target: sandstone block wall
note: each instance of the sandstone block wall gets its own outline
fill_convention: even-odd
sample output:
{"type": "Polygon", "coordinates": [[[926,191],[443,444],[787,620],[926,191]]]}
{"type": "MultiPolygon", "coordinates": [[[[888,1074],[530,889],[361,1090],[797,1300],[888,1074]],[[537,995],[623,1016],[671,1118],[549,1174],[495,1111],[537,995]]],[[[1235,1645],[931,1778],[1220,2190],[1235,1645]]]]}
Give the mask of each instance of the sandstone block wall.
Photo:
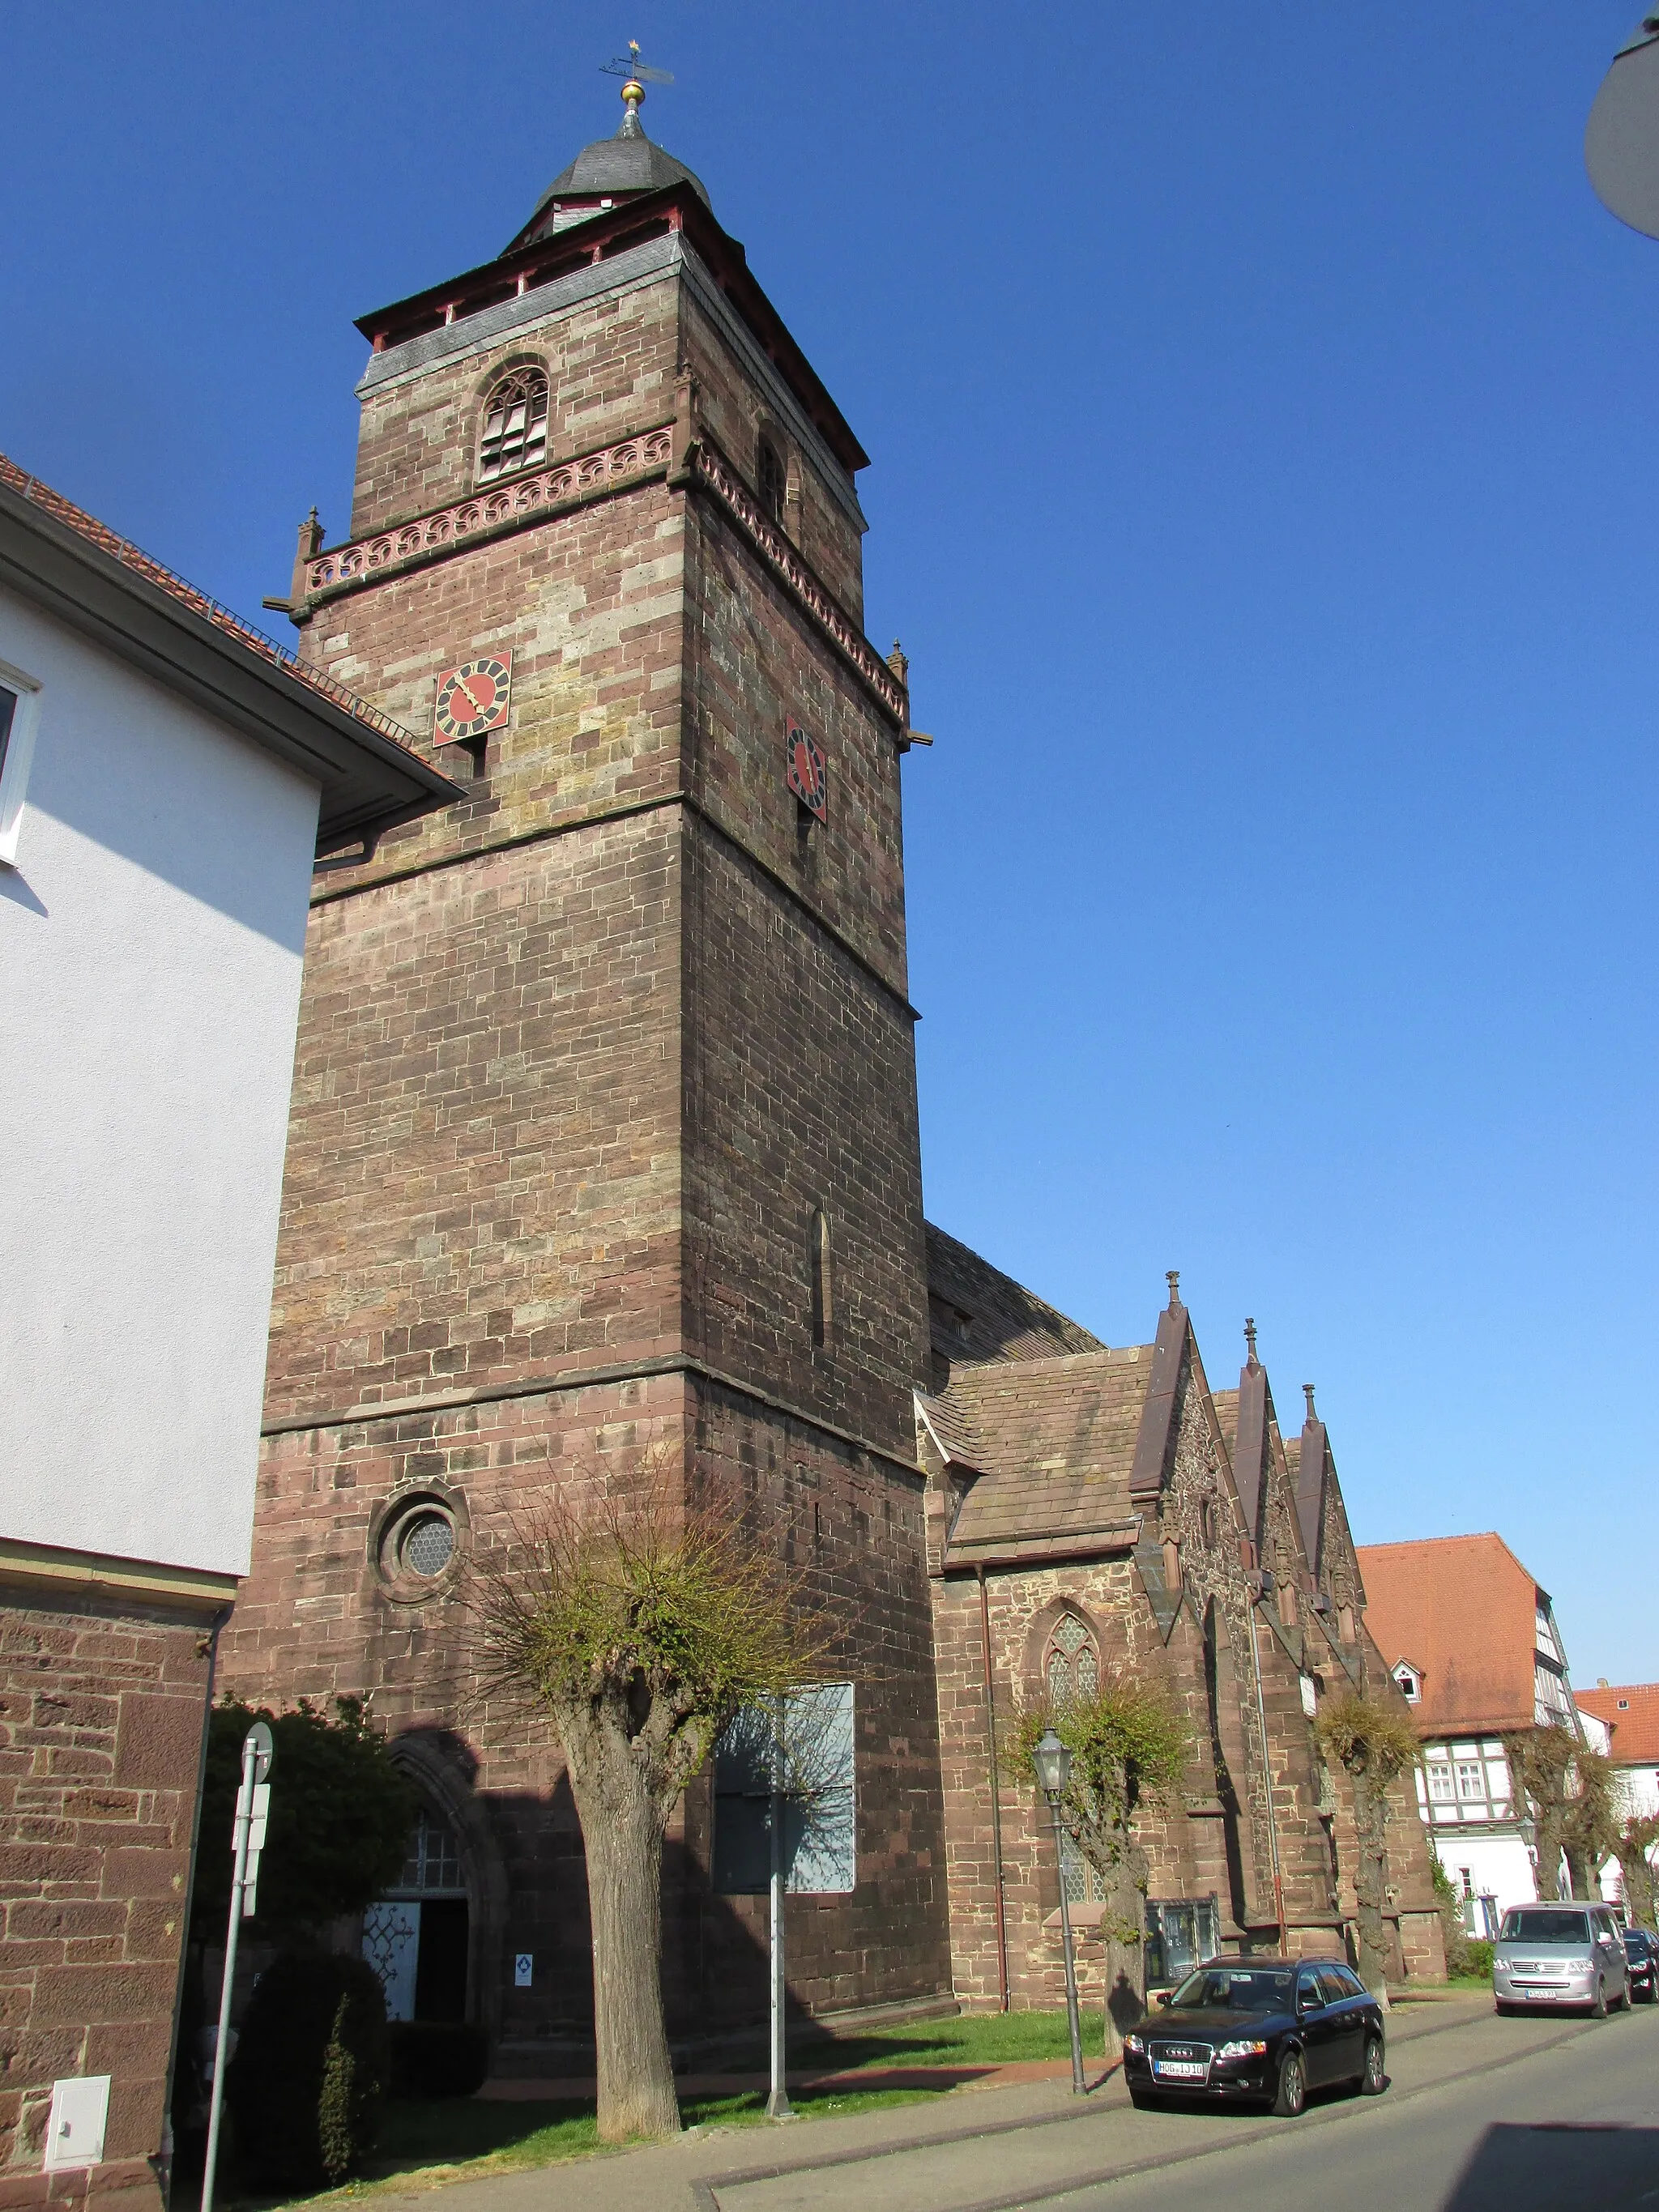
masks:
{"type": "Polygon", "coordinates": [[[91,1598],[58,1600],[20,1589],[0,1590],[0,2205],[21,2205],[84,2196],[137,2208],[160,2206],[151,2160],[161,2144],[210,1668],[211,1622],[198,1614],[91,1598]],[[43,2173],[43,2137],[53,2081],[71,2075],[112,2076],[104,2162],[89,2172],[43,2173]]]}

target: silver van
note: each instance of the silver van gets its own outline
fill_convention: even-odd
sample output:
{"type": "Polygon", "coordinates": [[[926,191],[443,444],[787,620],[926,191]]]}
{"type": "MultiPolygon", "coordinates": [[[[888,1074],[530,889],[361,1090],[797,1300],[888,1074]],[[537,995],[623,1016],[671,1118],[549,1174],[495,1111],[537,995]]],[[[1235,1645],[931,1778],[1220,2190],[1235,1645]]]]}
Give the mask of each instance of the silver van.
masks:
{"type": "Polygon", "coordinates": [[[1609,2007],[1627,2008],[1630,2002],[1626,1951],[1613,1910],[1600,1901],[1571,1900],[1512,1908],[1504,1914],[1493,1953],[1493,1989],[1496,2011],[1504,2014],[1545,2007],[1571,2008],[1603,2018],[1609,2007]]]}

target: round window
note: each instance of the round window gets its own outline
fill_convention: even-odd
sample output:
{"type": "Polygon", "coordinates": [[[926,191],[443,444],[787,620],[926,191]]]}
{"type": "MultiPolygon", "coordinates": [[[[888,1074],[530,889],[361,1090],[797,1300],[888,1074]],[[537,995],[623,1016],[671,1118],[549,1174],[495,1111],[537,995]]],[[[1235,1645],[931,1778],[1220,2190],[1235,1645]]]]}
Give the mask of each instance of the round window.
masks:
{"type": "Polygon", "coordinates": [[[398,1548],[398,1565],[405,1571],[428,1580],[441,1574],[455,1555],[455,1531],[451,1517],[441,1510],[428,1507],[411,1515],[400,1534],[398,1548]]]}

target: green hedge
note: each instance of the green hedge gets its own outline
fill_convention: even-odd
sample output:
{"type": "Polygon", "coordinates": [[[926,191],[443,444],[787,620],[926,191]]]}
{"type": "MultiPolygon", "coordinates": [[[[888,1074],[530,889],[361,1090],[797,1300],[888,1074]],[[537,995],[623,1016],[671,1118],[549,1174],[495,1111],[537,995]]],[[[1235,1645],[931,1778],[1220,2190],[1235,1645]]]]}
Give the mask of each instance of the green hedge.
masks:
{"type": "Polygon", "coordinates": [[[481,2029],[462,2023],[416,2021],[392,2023],[389,2030],[392,2088],[394,2095],[417,2100],[467,2097],[475,2094],[487,2076],[488,2041],[481,2029]]]}
{"type": "Polygon", "coordinates": [[[337,2185],[357,2170],[374,2143],[388,2065],[384,1992],[379,1977],[362,1960],[317,1952],[282,1954],[259,1978],[246,2012],[226,2085],[240,2151],[250,2171],[263,2182],[297,2190],[337,2185]]]}

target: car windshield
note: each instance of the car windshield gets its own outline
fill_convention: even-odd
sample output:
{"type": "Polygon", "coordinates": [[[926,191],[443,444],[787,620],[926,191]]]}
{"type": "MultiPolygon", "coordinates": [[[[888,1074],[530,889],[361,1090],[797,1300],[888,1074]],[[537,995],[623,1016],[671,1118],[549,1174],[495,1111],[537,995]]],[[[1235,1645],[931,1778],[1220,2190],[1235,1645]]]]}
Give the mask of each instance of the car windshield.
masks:
{"type": "Polygon", "coordinates": [[[1199,1969],[1177,1988],[1170,2000],[1170,2009],[1214,2008],[1263,2014],[1291,2008],[1294,1970],[1246,1969],[1218,1966],[1199,1969]]]}
{"type": "Polygon", "coordinates": [[[1583,1912],[1540,1908],[1512,1910],[1504,1915],[1500,1940],[1533,1944],[1582,1944],[1589,1941],[1587,1917],[1583,1912]]]}

